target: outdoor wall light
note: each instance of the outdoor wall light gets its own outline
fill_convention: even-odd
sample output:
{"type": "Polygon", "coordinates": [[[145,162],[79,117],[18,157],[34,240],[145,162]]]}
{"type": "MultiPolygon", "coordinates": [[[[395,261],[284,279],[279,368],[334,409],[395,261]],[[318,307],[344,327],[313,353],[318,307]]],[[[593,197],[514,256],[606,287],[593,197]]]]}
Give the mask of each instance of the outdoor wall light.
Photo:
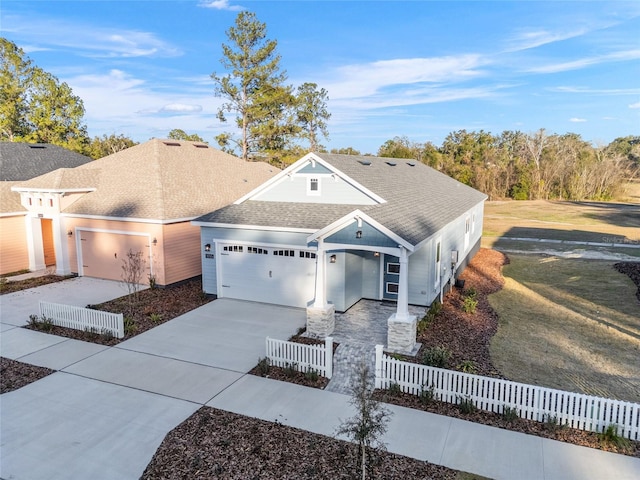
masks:
{"type": "Polygon", "coordinates": [[[210,245],[209,243],[205,245],[204,250],[207,252],[211,251],[211,243],[210,245]]]}
{"type": "Polygon", "coordinates": [[[380,252],[374,252],[374,257],[380,257],[380,252]]]}
{"type": "Polygon", "coordinates": [[[360,239],[361,237],[362,239],[362,231],[360,230],[359,229],[356,233],[356,238],[360,239]]]}
{"type": "Polygon", "coordinates": [[[155,247],[156,246],[158,242],[157,238],[154,237],[152,241],[152,243],[155,247]]]}
{"type": "Polygon", "coordinates": [[[73,231],[72,230],[68,230],[67,234],[69,238],[70,237],[73,235],[73,231]]]}
{"type": "Polygon", "coordinates": [[[330,256],[330,263],[336,263],[337,258],[338,257],[334,254],[330,256]]]}

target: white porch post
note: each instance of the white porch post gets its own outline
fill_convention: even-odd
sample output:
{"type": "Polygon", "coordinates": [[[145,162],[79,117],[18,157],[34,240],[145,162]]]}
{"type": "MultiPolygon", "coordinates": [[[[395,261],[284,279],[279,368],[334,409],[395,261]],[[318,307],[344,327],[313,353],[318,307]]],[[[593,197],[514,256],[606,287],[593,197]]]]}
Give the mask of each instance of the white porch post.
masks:
{"type": "Polygon", "coordinates": [[[399,280],[397,304],[396,319],[399,320],[407,319],[409,315],[408,308],[408,260],[407,249],[403,247],[400,247],[400,254],[399,259],[400,267],[399,280]]]}
{"type": "Polygon", "coordinates": [[[318,246],[316,268],[315,298],[313,305],[314,308],[326,308],[326,251],[325,251],[322,239],[318,239],[318,246]]]}
{"type": "Polygon", "coordinates": [[[68,275],[71,273],[69,257],[68,238],[63,218],[59,215],[55,215],[52,220],[53,233],[54,247],[56,259],[56,275],[68,275]]]}
{"type": "Polygon", "coordinates": [[[335,307],[327,302],[326,293],[326,253],[321,237],[318,240],[318,249],[316,255],[316,274],[315,297],[314,301],[311,306],[307,307],[307,334],[313,337],[325,338],[333,333],[335,326],[335,307]]]}
{"type": "Polygon", "coordinates": [[[26,226],[26,239],[28,248],[29,268],[32,272],[45,269],[44,253],[42,239],[42,231],[40,218],[31,214],[27,214],[25,218],[26,226]]]}

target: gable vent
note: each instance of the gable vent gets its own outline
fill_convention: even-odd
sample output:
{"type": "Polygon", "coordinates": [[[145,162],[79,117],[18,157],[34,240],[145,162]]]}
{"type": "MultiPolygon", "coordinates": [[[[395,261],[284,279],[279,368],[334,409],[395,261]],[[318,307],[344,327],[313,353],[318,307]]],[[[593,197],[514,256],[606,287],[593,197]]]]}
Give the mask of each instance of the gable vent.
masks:
{"type": "Polygon", "coordinates": [[[181,144],[177,142],[170,142],[167,141],[163,142],[165,145],[170,146],[180,146],[181,144]]]}
{"type": "Polygon", "coordinates": [[[365,160],[358,160],[359,163],[365,166],[367,166],[371,165],[371,161],[365,160]]]}
{"type": "Polygon", "coordinates": [[[386,164],[390,166],[395,166],[398,164],[395,162],[387,161],[386,164]]]}

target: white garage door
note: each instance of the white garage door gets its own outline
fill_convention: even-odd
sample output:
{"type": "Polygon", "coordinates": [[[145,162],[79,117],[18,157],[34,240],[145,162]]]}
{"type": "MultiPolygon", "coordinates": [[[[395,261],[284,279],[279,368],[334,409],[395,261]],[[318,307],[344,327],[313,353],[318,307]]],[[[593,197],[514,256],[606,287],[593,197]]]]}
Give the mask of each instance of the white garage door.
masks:
{"type": "Polygon", "coordinates": [[[315,284],[316,256],[313,252],[296,249],[270,248],[261,246],[233,245],[220,245],[220,252],[218,264],[220,282],[219,296],[296,307],[305,307],[314,298],[315,284]]]}

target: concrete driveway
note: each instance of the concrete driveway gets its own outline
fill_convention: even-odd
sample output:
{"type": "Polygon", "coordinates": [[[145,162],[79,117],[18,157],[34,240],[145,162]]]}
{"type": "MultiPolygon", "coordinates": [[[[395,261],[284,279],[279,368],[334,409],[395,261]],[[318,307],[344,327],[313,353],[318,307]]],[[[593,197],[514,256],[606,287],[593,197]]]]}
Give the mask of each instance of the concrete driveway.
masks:
{"type": "Polygon", "coordinates": [[[30,314],[38,314],[38,304],[40,300],[77,306],[84,307],[88,304],[97,304],[128,294],[126,286],[121,282],[85,277],[77,277],[59,282],[0,296],[0,323],[7,325],[21,326],[27,324],[30,314]]]}
{"type": "Polygon", "coordinates": [[[2,331],[3,355],[17,360],[58,369],[57,373],[1,397],[0,421],[2,426],[0,457],[0,477],[4,479],[108,479],[139,478],[167,432],[243,377],[265,354],[265,336],[286,339],[304,325],[306,318],[305,310],[225,299],[219,299],[111,348],[16,328],[2,331]]]}

